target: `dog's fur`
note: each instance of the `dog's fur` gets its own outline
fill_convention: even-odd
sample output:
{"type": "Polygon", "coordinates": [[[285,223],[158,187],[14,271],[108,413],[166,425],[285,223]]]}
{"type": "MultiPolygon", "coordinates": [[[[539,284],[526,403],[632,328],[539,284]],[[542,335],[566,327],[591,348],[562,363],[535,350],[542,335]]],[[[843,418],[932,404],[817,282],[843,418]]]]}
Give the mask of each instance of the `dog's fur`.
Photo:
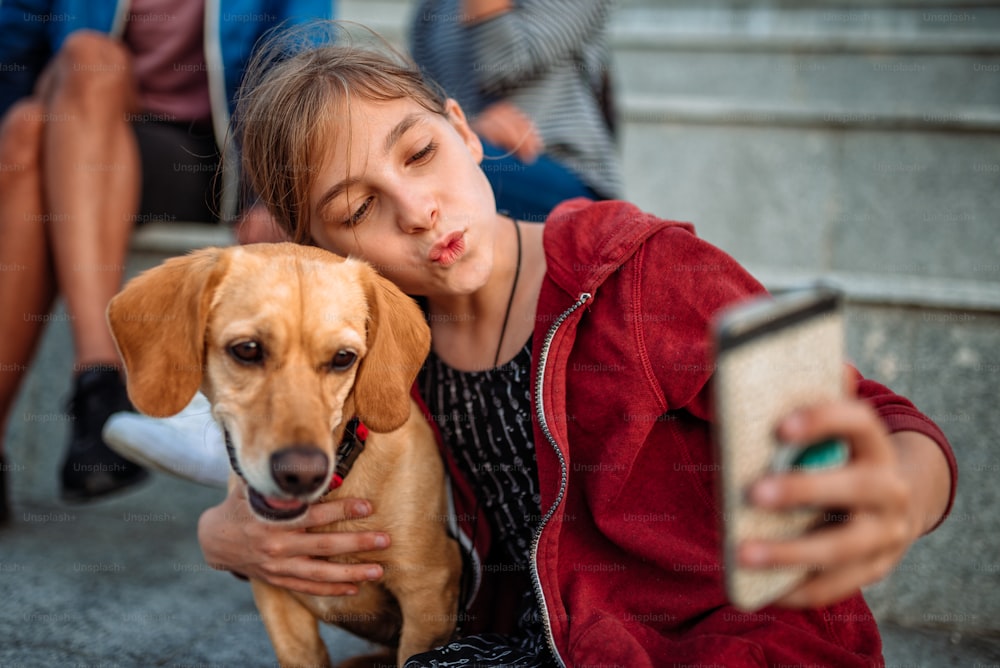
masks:
{"type": "MultiPolygon", "coordinates": [[[[315,597],[252,581],[254,597],[281,665],[329,665],[329,658],[319,634],[317,619],[334,623],[375,642],[398,647],[397,662],[448,641],[455,628],[461,560],[456,542],[447,535],[444,471],[432,431],[408,392],[429,348],[430,333],[416,304],[366,264],[314,248],[288,244],[263,244],[250,246],[206,249],[168,261],[130,281],[108,306],[108,319],[126,368],[128,394],[139,411],[156,417],[179,413],[200,387],[212,405],[213,417],[230,436],[249,494],[286,504],[344,497],[369,499],[375,512],[368,518],[336,522],[321,531],[386,531],[392,538],[388,550],[353,554],[335,561],[383,564],[385,574],[379,581],[363,583],[357,596],[315,597]],[[272,454],[290,446],[323,452],[329,462],[326,483],[308,494],[290,495],[274,480],[272,454]],[[345,425],[356,414],[371,431],[365,449],[339,489],[326,493],[345,425]],[[232,346],[254,341],[264,353],[259,362],[240,361],[232,346]],[[330,364],[342,350],[357,353],[356,361],[345,370],[330,364]]],[[[234,476],[230,484],[244,484],[234,476]]]]}

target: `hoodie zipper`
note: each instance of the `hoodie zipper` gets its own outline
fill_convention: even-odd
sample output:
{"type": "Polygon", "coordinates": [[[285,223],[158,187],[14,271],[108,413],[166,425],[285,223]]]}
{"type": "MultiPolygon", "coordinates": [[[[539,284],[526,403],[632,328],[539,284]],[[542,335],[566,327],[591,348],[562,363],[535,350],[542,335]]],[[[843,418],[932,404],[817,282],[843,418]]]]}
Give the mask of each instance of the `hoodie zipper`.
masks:
{"type": "Polygon", "coordinates": [[[576,302],[572,305],[557,318],[549,329],[543,342],[536,367],[535,412],[541,430],[558,457],[561,470],[560,488],[557,497],[541,520],[533,541],[531,552],[531,579],[539,605],[549,649],[559,665],[565,668],[565,663],[556,648],[550,619],[538,571],[537,559],[539,546],[542,534],[548,522],[552,517],[563,500],[568,480],[567,466],[566,461],[547,424],[543,399],[543,380],[550,346],[558,330],[567,318],[592,298],[591,293],[584,292],[580,294],[576,302]]]}

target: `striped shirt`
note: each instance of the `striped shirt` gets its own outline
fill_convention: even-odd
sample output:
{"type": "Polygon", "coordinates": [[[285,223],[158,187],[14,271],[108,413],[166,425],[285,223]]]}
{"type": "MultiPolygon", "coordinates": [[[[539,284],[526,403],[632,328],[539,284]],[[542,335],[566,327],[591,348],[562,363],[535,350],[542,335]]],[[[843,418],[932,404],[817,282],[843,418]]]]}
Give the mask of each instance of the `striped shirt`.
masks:
{"type": "Polygon", "coordinates": [[[437,82],[472,117],[494,102],[505,98],[527,114],[534,122],[544,142],[547,155],[567,167],[602,197],[619,198],[622,189],[621,167],[614,139],[605,119],[598,93],[611,62],[604,32],[611,0],[519,0],[513,10],[473,23],[464,23],[460,0],[424,0],[418,4],[411,23],[410,46],[412,56],[426,76],[437,82]]]}

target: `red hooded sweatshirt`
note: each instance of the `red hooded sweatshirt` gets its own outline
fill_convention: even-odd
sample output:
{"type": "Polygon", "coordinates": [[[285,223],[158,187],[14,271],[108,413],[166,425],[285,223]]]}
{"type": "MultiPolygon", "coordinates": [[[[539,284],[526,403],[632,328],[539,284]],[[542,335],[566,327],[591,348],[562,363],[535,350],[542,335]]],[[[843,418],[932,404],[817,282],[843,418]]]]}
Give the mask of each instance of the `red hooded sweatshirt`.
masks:
{"type": "MultiPolygon", "coordinates": [[[[547,270],[538,305],[533,343],[534,430],[541,490],[541,522],[532,551],[531,581],[539,600],[551,649],[563,666],[651,667],[834,666],[884,666],[878,627],[860,592],[839,604],[816,610],[789,610],[772,607],[748,614],[729,606],[723,586],[721,537],[707,385],[713,369],[709,331],[712,316],[722,307],[763,292],[762,286],[725,253],[696,237],[691,225],[657,219],[622,201],[593,203],[580,199],[561,204],[548,218],[544,235],[547,270]]],[[[908,401],[873,381],[860,379],[857,391],[874,406],[890,431],[920,431],[940,444],[951,468],[953,501],[958,467],[944,434],[908,401]]],[[[503,630],[503,613],[497,602],[524,581],[501,580],[487,569],[470,619],[503,630]]],[[[468,484],[455,480],[456,505],[461,519],[475,517],[468,484]]],[[[477,550],[487,545],[480,520],[477,550]]]]}

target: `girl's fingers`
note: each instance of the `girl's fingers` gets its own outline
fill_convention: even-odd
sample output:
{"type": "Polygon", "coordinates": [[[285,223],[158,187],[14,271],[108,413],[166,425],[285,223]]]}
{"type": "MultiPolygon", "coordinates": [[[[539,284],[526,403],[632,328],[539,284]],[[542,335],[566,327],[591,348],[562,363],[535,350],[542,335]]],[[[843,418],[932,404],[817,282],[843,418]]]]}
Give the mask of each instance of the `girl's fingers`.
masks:
{"type": "Polygon", "coordinates": [[[284,587],[307,594],[331,596],[352,595],[358,593],[358,583],[377,580],[384,575],[384,571],[379,564],[336,563],[325,559],[300,556],[286,559],[275,559],[259,565],[260,577],[272,585],[284,587]]]}
{"type": "Polygon", "coordinates": [[[788,541],[747,541],[739,547],[740,561],[743,566],[754,568],[769,568],[796,565],[804,565],[821,573],[836,570],[848,564],[877,560],[878,555],[889,553],[898,557],[906,545],[906,531],[904,522],[888,523],[882,518],[874,516],[840,516],[834,513],[828,513],[829,521],[844,519],[844,523],[821,527],[797,539],[788,541]]]}
{"type": "Polygon", "coordinates": [[[335,582],[326,582],[307,580],[291,577],[275,577],[268,582],[272,585],[306,594],[318,596],[349,596],[358,594],[358,585],[335,582]]]}
{"type": "MultiPolygon", "coordinates": [[[[857,593],[860,587],[878,581],[888,574],[897,561],[889,555],[883,555],[876,559],[852,563],[840,568],[820,572],[774,603],[780,607],[799,608],[812,608],[828,606],[841,601],[857,593]]],[[[856,622],[865,620],[841,620],[856,622]]]]}
{"type": "Polygon", "coordinates": [[[749,490],[749,500],[759,507],[774,510],[784,510],[799,507],[806,507],[830,509],[844,509],[848,513],[862,513],[865,509],[872,510],[903,508],[907,501],[907,490],[904,481],[896,476],[887,476],[885,469],[852,462],[843,467],[827,471],[773,475],[756,482],[749,490]]]}
{"type": "Polygon", "coordinates": [[[885,429],[872,409],[861,401],[850,400],[832,402],[800,410],[784,420],[779,426],[778,437],[788,442],[799,444],[813,443],[834,437],[844,438],[850,443],[851,459],[845,466],[827,471],[803,472],[769,476],[755,483],[749,491],[750,501],[764,508],[782,509],[796,506],[855,509],[861,508],[900,509],[908,503],[909,493],[904,480],[896,472],[896,453],[885,429]]]}
{"type": "MultiPolygon", "coordinates": [[[[859,400],[846,399],[804,408],[787,417],[778,427],[778,437],[785,442],[803,445],[840,437],[850,444],[851,458],[846,465],[832,470],[788,473],[769,476],[755,483],[748,492],[751,502],[762,508],[781,510],[796,508],[819,508],[827,524],[791,541],[746,541],[740,546],[739,557],[742,565],[749,568],[806,567],[814,573],[806,582],[778,601],[778,605],[793,607],[812,607],[829,605],[856,593],[858,588],[885,577],[906,551],[910,540],[907,511],[912,491],[897,469],[897,455],[886,429],[871,406],[859,400]]],[[[853,385],[854,373],[845,373],[845,385],[853,385]]]]}
{"type": "Polygon", "coordinates": [[[291,528],[306,529],[323,526],[348,519],[356,519],[369,516],[372,511],[371,505],[368,501],[360,499],[337,499],[330,501],[312,504],[304,516],[284,525],[277,525],[291,528]]]}
{"type": "Polygon", "coordinates": [[[331,583],[348,584],[376,580],[383,576],[383,569],[378,564],[346,564],[331,562],[326,560],[306,558],[296,558],[283,561],[280,565],[276,564],[270,567],[276,572],[270,574],[272,578],[288,577],[322,583],[331,583]]]}
{"type": "Polygon", "coordinates": [[[862,587],[882,579],[888,574],[904,553],[906,544],[891,540],[885,540],[880,524],[873,520],[862,520],[840,527],[833,527],[819,530],[802,539],[785,543],[747,543],[741,547],[740,557],[743,565],[764,568],[778,568],[806,565],[814,573],[804,583],[774,603],[779,606],[797,608],[826,606],[840,601],[854,594],[862,587]]]}
{"type": "Polygon", "coordinates": [[[383,549],[389,546],[390,540],[388,534],[377,532],[333,532],[329,533],[304,533],[296,537],[294,548],[295,555],[314,557],[331,557],[383,549]]]}
{"type": "Polygon", "coordinates": [[[861,378],[860,373],[852,366],[848,364],[844,364],[843,370],[842,383],[843,396],[847,398],[853,398],[857,396],[858,385],[861,378]]]}
{"type": "Polygon", "coordinates": [[[246,520],[255,520],[263,526],[276,531],[289,531],[310,529],[349,519],[356,519],[369,516],[372,511],[371,503],[363,499],[347,498],[311,504],[303,516],[290,521],[278,522],[267,522],[259,519],[251,512],[247,498],[246,484],[241,481],[229,491],[226,502],[239,511],[246,520]]]}
{"type": "Polygon", "coordinates": [[[873,409],[861,400],[844,400],[825,403],[798,410],[780,423],[777,436],[786,442],[805,445],[834,437],[843,437],[850,443],[852,460],[892,466],[895,462],[895,455],[885,429],[873,409]]]}
{"type": "Polygon", "coordinates": [[[332,557],[367,551],[386,549],[391,543],[389,535],[383,532],[368,531],[356,532],[348,531],[314,532],[308,530],[344,520],[365,517],[371,513],[371,504],[361,499],[339,499],[312,505],[303,517],[287,522],[267,522],[258,519],[248,512],[246,519],[246,534],[259,552],[271,559],[302,557],[332,557]]]}

